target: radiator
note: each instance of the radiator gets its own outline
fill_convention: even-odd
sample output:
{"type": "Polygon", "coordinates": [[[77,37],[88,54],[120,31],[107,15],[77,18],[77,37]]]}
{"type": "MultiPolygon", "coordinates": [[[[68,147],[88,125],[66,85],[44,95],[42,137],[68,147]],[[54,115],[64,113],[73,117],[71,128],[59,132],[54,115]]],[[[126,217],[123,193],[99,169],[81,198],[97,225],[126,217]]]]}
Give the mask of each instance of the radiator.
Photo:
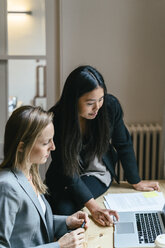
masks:
{"type": "MultiPolygon", "coordinates": [[[[153,180],[162,179],[163,175],[163,168],[162,170],[161,165],[162,133],[162,129],[161,125],[157,124],[128,124],[127,127],[130,133],[132,140],[135,154],[137,162],[139,173],[141,179],[146,180],[152,179],[153,180]]],[[[120,161],[118,161],[117,172],[118,175],[120,180],[125,180],[124,174],[120,161]]]]}

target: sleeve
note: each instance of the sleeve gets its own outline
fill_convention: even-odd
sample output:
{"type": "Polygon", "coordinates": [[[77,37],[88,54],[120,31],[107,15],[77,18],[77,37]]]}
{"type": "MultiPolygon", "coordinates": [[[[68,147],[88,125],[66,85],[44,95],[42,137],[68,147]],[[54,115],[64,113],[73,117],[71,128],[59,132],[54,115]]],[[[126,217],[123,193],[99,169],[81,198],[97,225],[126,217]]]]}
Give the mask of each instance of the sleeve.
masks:
{"type": "Polygon", "coordinates": [[[56,240],[56,242],[54,242],[46,244],[33,247],[27,247],[30,248],[60,248],[59,244],[56,240]]]}
{"type": "Polygon", "coordinates": [[[68,184],[68,190],[73,196],[74,194],[74,198],[77,203],[78,204],[83,205],[92,198],[93,198],[93,196],[91,192],[84,182],[82,180],[80,176],[79,175],[75,175],[71,180],[72,182],[68,184]]]}
{"type": "Polygon", "coordinates": [[[10,243],[10,239],[15,222],[16,215],[19,209],[19,200],[15,191],[10,187],[6,184],[1,184],[0,187],[1,196],[0,197],[1,214],[0,223],[0,247],[11,247],[10,243]]]}
{"type": "Polygon", "coordinates": [[[58,199],[63,192],[65,192],[72,195],[77,203],[81,205],[84,205],[89,199],[93,198],[93,195],[83,181],[82,181],[80,176],[76,174],[72,177],[64,176],[61,170],[59,169],[60,165],[60,160],[58,159],[54,159],[48,169],[46,175],[46,183],[49,189],[50,193],[51,194],[47,197],[50,197],[54,199],[58,199]]]}
{"type": "Polygon", "coordinates": [[[132,142],[131,137],[124,123],[123,118],[123,112],[120,104],[118,100],[114,96],[113,100],[114,120],[113,127],[112,140],[112,144],[115,148],[124,170],[125,176],[128,182],[132,184],[136,184],[137,183],[141,180],[139,176],[136,159],[135,156],[132,142]]]}
{"type": "Polygon", "coordinates": [[[58,239],[66,233],[68,232],[68,229],[66,223],[67,216],[57,215],[53,215],[53,222],[55,237],[58,239]]]}
{"type": "MultiPolygon", "coordinates": [[[[4,183],[0,184],[0,193],[1,191],[0,200],[1,217],[0,220],[0,247],[3,248],[12,248],[11,246],[10,239],[15,223],[16,216],[18,213],[21,206],[20,205],[20,200],[18,196],[16,191],[9,185],[7,183],[4,183]]],[[[38,245],[40,246],[31,247],[27,247],[30,248],[60,248],[59,243],[57,242],[51,242],[53,243],[38,245]]]]}
{"type": "Polygon", "coordinates": [[[33,247],[27,247],[30,248],[60,248],[59,244],[56,240],[56,242],[54,242],[46,244],[33,247]]]}

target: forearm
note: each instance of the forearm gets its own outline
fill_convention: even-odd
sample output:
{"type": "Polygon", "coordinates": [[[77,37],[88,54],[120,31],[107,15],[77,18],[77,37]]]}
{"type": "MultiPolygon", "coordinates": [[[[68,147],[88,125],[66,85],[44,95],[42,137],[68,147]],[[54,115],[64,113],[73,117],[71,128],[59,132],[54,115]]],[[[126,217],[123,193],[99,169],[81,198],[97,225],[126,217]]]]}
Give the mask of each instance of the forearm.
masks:
{"type": "Polygon", "coordinates": [[[138,169],[135,157],[134,158],[134,153],[130,151],[130,153],[129,155],[129,151],[125,151],[125,154],[120,155],[119,153],[119,159],[120,159],[124,172],[126,180],[127,178],[128,183],[132,184],[136,184],[140,182],[141,180],[140,176],[139,175],[138,169]]]}
{"type": "Polygon", "coordinates": [[[85,207],[92,213],[93,212],[97,209],[100,208],[97,203],[95,199],[93,198],[90,199],[90,200],[85,203],[85,207]]]}

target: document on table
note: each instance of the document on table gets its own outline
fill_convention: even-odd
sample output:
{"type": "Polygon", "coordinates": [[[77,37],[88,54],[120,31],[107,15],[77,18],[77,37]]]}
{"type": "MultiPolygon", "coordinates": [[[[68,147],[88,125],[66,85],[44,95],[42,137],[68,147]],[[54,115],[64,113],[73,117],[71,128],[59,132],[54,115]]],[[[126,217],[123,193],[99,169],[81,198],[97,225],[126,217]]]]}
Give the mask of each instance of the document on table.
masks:
{"type": "Polygon", "coordinates": [[[109,194],[108,193],[105,197],[104,195],[105,200],[104,203],[107,209],[111,209],[115,210],[119,212],[134,211],[153,210],[162,210],[165,203],[165,199],[162,192],[153,191],[151,192],[129,193],[109,194]]]}

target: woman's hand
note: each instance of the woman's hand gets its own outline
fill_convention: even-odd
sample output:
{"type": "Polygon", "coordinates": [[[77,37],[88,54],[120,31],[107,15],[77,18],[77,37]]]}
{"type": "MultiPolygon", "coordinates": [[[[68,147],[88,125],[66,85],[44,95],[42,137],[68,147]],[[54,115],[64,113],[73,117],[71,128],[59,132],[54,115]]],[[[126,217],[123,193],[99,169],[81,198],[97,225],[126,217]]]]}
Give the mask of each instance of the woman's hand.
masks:
{"type": "Polygon", "coordinates": [[[158,182],[148,181],[140,181],[140,182],[136,184],[132,184],[132,185],[134,188],[135,189],[139,191],[152,191],[157,190],[155,191],[160,191],[160,187],[158,182]]]}
{"type": "Polygon", "coordinates": [[[116,211],[107,209],[98,208],[91,212],[93,219],[98,223],[103,226],[110,226],[114,223],[113,219],[113,215],[118,222],[119,217],[116,211]]]}
{"type": "Polygon", "coordinates": [[[76,230],[69,233],[67,233],[58,240],[58,241],[60,248],[81,248],[83,247],[83,243],[85,242],[84,228],[80,228],[76,229],[76,230]]]}
{"type": "Polygon", "coordinates": [[[67,217],[66,222],[67,225],[69,229],[74,229],[80,227],[81,227],[81,226],[85,220],[85,225],[84,227],[85,229],[88,228],[89,224],[89,221],[88,214],[84,212],[80,211],[77,212],[72,215],[67,217]]]}
{"type": "Polygon", "coordinates": [[[94,199],[93,198],[89,200],[85,205],[89,210],[90,211],[93,218],[96,222],[103,226],[110,226],[114,223],[113,219],[113,215],[115,218],[117,222],[119,218],[119,217],[116,211],[112,210],[104,209],[99,207],[94,199]]]}

